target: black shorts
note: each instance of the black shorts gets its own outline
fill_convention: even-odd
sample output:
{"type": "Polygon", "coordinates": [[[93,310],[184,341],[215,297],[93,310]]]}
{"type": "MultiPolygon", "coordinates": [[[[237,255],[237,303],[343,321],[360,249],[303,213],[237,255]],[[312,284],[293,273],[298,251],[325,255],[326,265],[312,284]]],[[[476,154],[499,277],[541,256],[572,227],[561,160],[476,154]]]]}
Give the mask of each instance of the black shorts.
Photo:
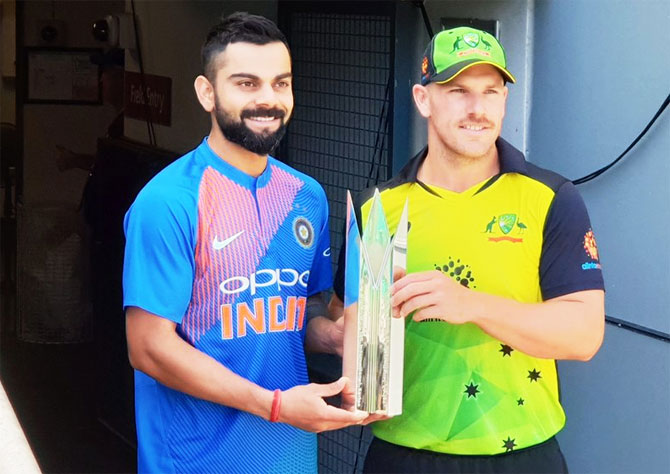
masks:
{"type": "Polygon", "coordinates": [[[557,441],[554,437],[541,444],[509,453],[488,456],[470,455],[453,455],[409,448],[389,443],[375,437],[370,446],[365,460],[363,472],[368,473],[494,473],[568,473],[567,466],[557,441]]]}

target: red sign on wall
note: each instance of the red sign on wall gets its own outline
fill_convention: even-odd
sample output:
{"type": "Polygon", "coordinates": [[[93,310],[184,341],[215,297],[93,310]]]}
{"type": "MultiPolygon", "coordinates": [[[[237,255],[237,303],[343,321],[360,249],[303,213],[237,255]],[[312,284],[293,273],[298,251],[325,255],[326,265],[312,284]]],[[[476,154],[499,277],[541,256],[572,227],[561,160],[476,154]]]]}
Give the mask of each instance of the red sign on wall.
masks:
{"type": "Polygon", "coordinates": [[[143,79],[141,74],[133,72],[126,71],[124,85],[124,115],[127,117],[144,120],[150,119],[152,123],[171,126],[171,78],[168,77],[145,74],[143,79]]]}

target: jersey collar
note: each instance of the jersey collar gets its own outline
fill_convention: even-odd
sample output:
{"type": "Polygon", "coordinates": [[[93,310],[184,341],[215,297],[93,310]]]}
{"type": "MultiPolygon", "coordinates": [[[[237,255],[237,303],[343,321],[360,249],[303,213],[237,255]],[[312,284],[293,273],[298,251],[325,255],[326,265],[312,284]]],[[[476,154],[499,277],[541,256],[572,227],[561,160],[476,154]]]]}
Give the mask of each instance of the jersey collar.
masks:
{"type": "MultiPolygon", "coordinates": [[[[498,176],[507,173],[517,173],[525,175],[527,174],[526,162],[523,153],[517,149],[502,138],[500,136],[496,141],[496,145],[500,166],[500,172],[498,176]]],[[[421,150],[403,167],[399,173],[399,177],[405,182],[415,182],[420,183],[417,178],[418,172],[428,153],[428,146],[426,146],[421,150]]]]}
{"type": "Polygon", "coordinates": [[[208,136],[206,136],[196,151],[198,152],[205,163],[211,166],[219,172],[238,183],[250,189],[260,188],[266,185],[270,180],[272,173],[271,166],[275,159],[268,155],[268,161],[265,170],[257,177],[250,176],[239,169],[233,166],[218,156],[208,144],[208,136]]]}

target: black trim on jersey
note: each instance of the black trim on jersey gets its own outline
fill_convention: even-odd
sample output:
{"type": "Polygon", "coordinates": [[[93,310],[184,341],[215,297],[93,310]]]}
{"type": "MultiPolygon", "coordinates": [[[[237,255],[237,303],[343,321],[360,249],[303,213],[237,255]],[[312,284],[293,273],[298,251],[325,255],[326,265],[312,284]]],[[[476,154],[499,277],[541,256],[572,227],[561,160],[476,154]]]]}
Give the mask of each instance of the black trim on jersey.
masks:
{"type": "MultiPolygon", "coordinates": [[[[482,192],[493,184],[504,174],[515,173],[523,175],[542,183],[552,190],[555,194],[549,209],[545,223],[543,246],[546,251],[552,239],[550,227],[551,223],[577,211],[583,209],[582,219],[586,218],[584,234],[590,226],[583,201],[569,180],[557,173],[540,167],[526,161],[522,152],[500,137],[496,141],[500,168],[500,172],[488,180],[475,194],[482,192]],[[558,211],[556,208],[557,197],[559,202],[558,211]]],[[[372,198],[376,187],[380,192],[408,183],[416,183],[432,195],[441,196],[417,178],[418,172],[428,153],[428,146],[421,150],[401,169],[399,173],[387,181],[365,189],[355,195],[353,200],[360,231],[363,225],[360,212],[362,205],[372,198]]],[[[583,275],[573,280],[582,282],[577,286],[560,286],[541,284],[544,300],[584,289],[603,288],[602,272],[593,270],[594,277],[584,280],[583,275]]],[[[566,272],[572,273],[567,258],[561,258],[561,253],[550,250],[541,263],[541,279],[547,272],[552,273],[549,268],[554,265],[563,267],[566,272]]],[[[339,269],[344,269],[344,247],[342,247],[338,260],[338,267],[334,281],[334,292],[342,299],[344,291],[343,285],[344,279],[339,269]]],[[[579,236],[572,236],[573,247],[581,242],[579,236]]],[[[561,249],[567,253],[568,249],[564,245],[561,249]]],[[[570,251],[580,253],[577,248],[570,251]]],[[[581,228],[572,232],[582,232],[581,228]]]]}
{"type": "Polygon", "coordinates": [[[556,192],[548,210],[543,231],[542,254],[539,267],[540,283],[543,301],[579,291],[595,289],[605,289],[599,260],[591,258],[584,247],[584,239],[587,232],[592,229],[586,207],[576,187],[569,180],[565,180],[556,192]]]}
{"type": "Polygon", "coordinates": [[[421,181],[417,179],[417,184],[423,189],[432,195],[437,196],[435,197],[444,198],[432,189],[427,185],[421,181]]]}

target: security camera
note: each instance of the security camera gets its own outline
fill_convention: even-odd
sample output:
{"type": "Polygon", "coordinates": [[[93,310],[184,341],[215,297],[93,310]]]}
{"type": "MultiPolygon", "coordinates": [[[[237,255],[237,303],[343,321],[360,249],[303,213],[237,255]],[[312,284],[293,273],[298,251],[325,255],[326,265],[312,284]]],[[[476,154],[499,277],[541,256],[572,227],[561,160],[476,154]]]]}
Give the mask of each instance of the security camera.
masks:
{"type": "Polygon", "coordinates": [[[112,15],[108,15],[103,18],[96,20],[93,24],[92,31],[93,37],[98,41],[106,43],[111,46],[116,46],[118,42],[118,30],[119,26],[118,17],[112,15]]]}
{"type": "Polygon", "coordinates": [[[132,20],[129,14],[108,14],[104,18],[94,21],[92,28],[92,35],[98,41],[105,43],[110,47],[133,48],[133,44],[134,32],[132,20]]]}

